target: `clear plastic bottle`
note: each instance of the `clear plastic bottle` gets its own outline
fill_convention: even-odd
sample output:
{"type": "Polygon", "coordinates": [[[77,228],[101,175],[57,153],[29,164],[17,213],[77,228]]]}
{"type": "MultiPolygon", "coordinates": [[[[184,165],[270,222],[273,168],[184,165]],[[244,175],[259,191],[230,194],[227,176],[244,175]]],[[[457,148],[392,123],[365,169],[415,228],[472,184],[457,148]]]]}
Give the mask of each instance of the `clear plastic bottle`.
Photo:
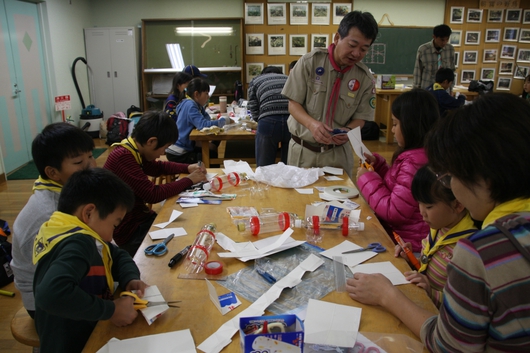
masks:
{"type": "Polygon", "coordinates": [[[296,215],[285,212],[281,212],[279,213],[263,214],[259,216],[253,216],[249,218],[235,220],[234,223],[236,224],[238,231],[256,236],[260,234],[272,232],[283,232],[290,227],[295,227],[295,223],[296,215]]]}
{"type": "Polygon", "coordinates": [[[213,222],[208,224],[204,225],[197,235],[196,238],[187,255],[185,267],[188,273],[200,273],[203,269],[208,259],[211,250],[216,240],[216,226],[213,222]]]}
{"type": "Polygon", "coordinates": [[[203,185],[204,190],[210,190],[214,192],[219,192],[223,190],[227,189],[231,187],[234,187],[240,184],[243,178],[246,178],[246,173],[241,173],[231,172],[226,175],[216,176],[209,181],[209,183],[203,185]]]}
{"type": "Polygon", "coordinates": [[[322,220],[320,216],[313,216],[306,219],[305,224],[307,241],[311,243],[318,243],[322,241],[323,234],[322,230],[341,230],[341,234],[344,236],[352,235],[357,232],[364,230],[364,223],[350,220],[348,216],[343,217],[341,223],[327,223],[322,220]]]}

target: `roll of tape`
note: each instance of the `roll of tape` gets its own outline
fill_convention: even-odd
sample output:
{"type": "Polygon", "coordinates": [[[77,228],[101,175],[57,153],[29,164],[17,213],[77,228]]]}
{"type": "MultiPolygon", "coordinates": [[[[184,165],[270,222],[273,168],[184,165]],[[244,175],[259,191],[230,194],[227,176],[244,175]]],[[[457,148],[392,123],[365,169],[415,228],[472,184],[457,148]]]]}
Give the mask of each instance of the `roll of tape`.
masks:
{"type": "Polygon", "coordinates": [[[346,186],[331,186],[324,189],[324,193],[338,198],[352,198],[358,196],[359,193],[357,189],[352,187],[346,186]]]}
{"type": "Polygon", "coordinates": [[[207,263],[206,264],[204,268],[206,274],[213,275],[221,274],[223,271],[223,265],[221,262],[217,261],[211,261],[207,263]]]}

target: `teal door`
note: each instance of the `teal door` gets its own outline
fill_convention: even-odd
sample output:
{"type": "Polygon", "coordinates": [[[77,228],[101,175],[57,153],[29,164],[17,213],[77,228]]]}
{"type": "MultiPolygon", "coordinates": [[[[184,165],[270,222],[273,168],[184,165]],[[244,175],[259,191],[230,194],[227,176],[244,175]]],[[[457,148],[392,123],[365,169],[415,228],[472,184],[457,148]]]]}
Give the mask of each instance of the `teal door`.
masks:
{"type": "Polygon", "coordinates": [[[51,113],[48,95],[46,73],[42,41],[41,26],[39,19],[38,9],[36,4],[12,0],[0,0],[0,141],[6,174],[31,161],[31,143],[36,134],[42,130],[50,121],[51,113]]]}

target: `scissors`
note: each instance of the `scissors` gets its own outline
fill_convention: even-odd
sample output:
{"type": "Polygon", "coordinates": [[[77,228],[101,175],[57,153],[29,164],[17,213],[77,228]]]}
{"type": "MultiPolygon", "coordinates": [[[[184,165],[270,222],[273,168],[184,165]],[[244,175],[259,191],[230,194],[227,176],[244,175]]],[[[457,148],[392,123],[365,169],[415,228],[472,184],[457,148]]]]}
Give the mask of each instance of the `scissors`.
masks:
{"type": "Polygon", "coordinates": [[[381,253],[385,251],[387,249],[378,242],[375,243],[370,243],[367,247],[354,250],[346,251],[347,252],[342,252],[342,254],[347,254],[361,252],[370,250],[377,253],[381,253]]]}
{"type": "Polygon", "coordinates": [[[364,155],[363,149],[361,146],[361,151],[362,159],[360,159],[360,166],[365,168],[370,171],[374,171],[374,170],[371,164],[367,162],[364,155]]]}
{"type": "Polygon", "coordinates": [[[120,294],[120,296],[129,296],[134,298],[135,299],[134,304],[134,308],[135,310],[142,309],[153,306],[161,305],[165,304],[171,307],[179,308],[180,307],[174,304],[182,301],[157,302],[153,302],[143,299],[140,298],[135,294],[129,291],[125,291],[120,294]]]}
{"type": "Polygon", "coordinates": [[[174,235],[175,234],[170,234],[164,241],[160,243],[151,245],[147,247],[146,247],[144,251],[145,255],[150,255],[161,256],[165,254],[168,250],[166,244],[173,239],[174,235]]]}

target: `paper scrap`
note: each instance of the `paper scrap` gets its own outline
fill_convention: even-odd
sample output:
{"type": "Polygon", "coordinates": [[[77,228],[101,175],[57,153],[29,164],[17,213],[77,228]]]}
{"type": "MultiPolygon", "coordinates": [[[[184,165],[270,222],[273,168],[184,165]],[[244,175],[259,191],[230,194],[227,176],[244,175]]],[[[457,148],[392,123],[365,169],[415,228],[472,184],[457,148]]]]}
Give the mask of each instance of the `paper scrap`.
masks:
{"type": "Polygon", "coordinates": [[[324,176],[325,179],[329,181],[334,181],[343,180],[345,179],[335,176],[324,176]]]}
{"type": "Polygon", "coordinates": [[[351,267],[359,264],[377,255],[377,253],[370,251],[366,251],[355,253],[346,254],[342,254],[342,252],[359,249],[362,247],[349,241],[346,240],[336,246],[329,249],[320,253],[320,254],[333,260],[333,256],[341,256],[343,260],[344,265],[351,267]]]}
{"type": "Polygon", "coordinates": [[[382,274],[386,277],[391,281],[393,285],[409,284],[410,282],[406,280],[405,276],[389,261],[385,261],[383,262],[374,263],[355,265],[357,266],[347,266],[351,269],[352,273],[364,273],[371,274],[378,273],[382,274]]]}
{"type": "Polygon", "coordinates": [[[183,208],[187,208],[198,207],[198,203],[179,203],[179,205],[183,208]]]}
{"type": "Polygon", "coordinates": [[[235,293],[231,292],[218,296],[215,288],[209,280],[205,279],[208,289],[210,298],[213,303],[216,307],[221,313],[223,315],[233,310],[241,304],[240,300],[236,297],[235,293]]]}
{"type": "Polygon", "coordinates": [[[325,173],[336,175],[343,175],[343,169],[341,168],[339,168],[327,166],[322,168],[325,173]]]}
{"type": "MultiPolygon", "coordinates": [[[[159,317],[169,309],[169,306],[166,304],[160,304],[162,305],[157,305],[140,309],[141,314],[143,315],[149,326],[159,317]]],[[[155,284],[145,289],[144,295],[141,299],[147,300],[151,302],[164,302],[166,301],[155,284]]]]}
{"type": "Polygon", "coordinates": [[[364,153],[372,154],[362,141],[361,132],[361,131],[360,127],[356,127],[348,132],[348,136],[351,144],[356,155],[360,158],[362,162],[365,162],[366,158],[365,159],[364,153]]]}
{"type": "Polygon", "coordinates": [[[175,237],[188,235],[184,228],[180,227],[176,227],[178,228],[167,228],[159,230],[149,232],[149,234],[152,240],[164,239],[168,237],[169,235],[174,234],[175,237]]]}
{"type": "Polygon", "coordinates": [[[224,160],[223,164],[224,166],[223,171],[226,175],[227,174],[231,172],[244,173],[249,177],[253,177],[254,176],[254,172],[250,166],[248,162],[243,161],[239,161],[237,162],[233,160],[224,160]]]}
{"type": "Polygon", "coordinates": [[[295,188],[296,191],[301,194],[313,194],[313,189],[311,188],[309,189],[295,188]]]}
{"type": "Polygon", "coordinates": [[[196,353],[195,343],[189,329],[170,332],[150,335],[120,340],[116,338],[113,338],[99,350],[95,353],[120,353],[124,352],[131,353],[158,352],[157,353],[175,353],[175,342],[178,342],[178,351],[181,353],[196,353]]]}
{"type": "Polygon", "coordinates": [[[176,220],[179,216],[183,214],[182,212],[176,210],[172,210],[172,213],[170,217],[168,222],[167,222],[156,224],[153,226],[160,228],[164,228],[171,223],[176,220]]]}

